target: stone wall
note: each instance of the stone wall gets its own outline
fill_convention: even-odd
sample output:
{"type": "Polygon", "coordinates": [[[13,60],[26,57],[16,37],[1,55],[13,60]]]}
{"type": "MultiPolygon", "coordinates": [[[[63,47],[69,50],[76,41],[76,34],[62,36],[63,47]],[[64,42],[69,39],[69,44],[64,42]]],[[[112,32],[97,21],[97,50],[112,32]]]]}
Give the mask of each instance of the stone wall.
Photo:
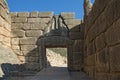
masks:
{"type": "Polygon", "coordinates": [[[120,9],[119,11],[120,5],[120,0],[95,0],[95,2],[93,6],[92,10],[89,14],[85,22],[85,37],[84,62],[84,68],[88,75],[92,77],[96,80],[120,80],[120,60],[119,62],[120,56],[120,34],[119,36],[120,30],[120,9]]]}
{"type": "MultiPolygon", "coordinates": [[[[51,24],[51,20],[53,16],[53,13],[51,12],[19,12],[13,12],[11,13],[12,21],[12,48],[17,55],[21,62],[24,63],[27,68],[33,70],[37,70],[41,69],[40,60],[40,53],[38,53],[38,49],[37,44],[38,39],[44,36],[44,32],[46,35],[46,30],[51,24]]],[[[74,18],[74,13],[64,13],[64,12],[60,14],[63,18],[65,22],[70,30],[69,31],[69,36],[72,41],[73,39],[73,46],[70,47],[73,47],[73,51],[72,49],[73,55],[72,53],[71,57],[74,63],[72,64],[75,64],[71,67],[75,70],[80,70],[81,68],[82,61],[81,55],[83,53],[78,49],[80,48],[82,49],[81,45],[78,44],[82,44],[82,41],[81,34],[78,34],[81,32],[80,23],[81,25],[81,20],[78,20],[74,18]],[[81,64],[77,64],[80,63],[81,63],[81,64]]]]}
{"type": "Polygon", "coordinates": [[[10,16],[9,11],[7,4],[5,0],[1,0],[0,3],[0,43],[1,45],[11,47],[10,39],[11,25],[11,21],[10,18],[11,20],[10,16]]]}

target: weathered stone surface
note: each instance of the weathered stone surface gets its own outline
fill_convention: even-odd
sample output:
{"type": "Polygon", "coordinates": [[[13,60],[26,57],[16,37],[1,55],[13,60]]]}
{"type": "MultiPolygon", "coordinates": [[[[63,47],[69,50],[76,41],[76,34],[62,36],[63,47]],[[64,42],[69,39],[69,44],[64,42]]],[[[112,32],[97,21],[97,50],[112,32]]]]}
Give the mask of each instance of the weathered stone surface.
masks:
{"type": "Polygon", "coordinates": [[[120,53],[120,45],[115,45],[117,46],[110,47],[110,71],[113,72],[120,71],[120,61],[119,63],[120,56],[119,51],[120,53]]]}
{"type": "Polygon", "coordinates": [[[17,18],[12,18],[12,22],[17,22],[15,23],[19,22],[17,23],[22,22],[20,23],[24,22],[23,23],[27,22],[27,18],[22,17],[24,18],[19,17],[17,18]]]}
{"type": "Polygon", "coordinates": [[[75,18],[75,14],[71,12],[67,13],[69,12],[62,12],[61,15],[64,19],[74,19],[75,18]]]}
{"type": "Polygon", "coordinates": [[[96,64],[95,62],[96,66],[96,71],[99,72],[108,72],[109,70],[109,53],[107,48],[104,48],[104,49],[97,53],[96,58],[96,64]]]}
{"type": "MultiPolygon", "coordinates": [[[[20,62],[15,54],[10,48],[6,47],[2,47],[2,45],[0,45],[0,53],[3,53],[1,54],[0,55],[0,64],[2,67],[4,63],[5,64],[7,65],[7,63],[12,64],[20,64],[20,62]]],[[[0,76],[1,78],[4,74],[3,70],[1,69],[4,69],[0,67],[0,76]]]]}
{"type": "Polygon", "coordinates": [[[38,17],[39,12],[31,12],[30,15],[30,17],[38,17]]]}
{"type": "Polygon", "coordinates": [[[65,22],[67,25],[74,25],[74,27],[75,27],[81,24],[81,20],[77,19],[66,19],[65,22]]]}
{"type": "Polygon", "coordinates": [[[94,41],[90,43],[89,43],[87,47],[87,53],[88,57],[90,55],[92,55],[96,53],[95,42],[94,41]]]}
{"type": "Polygon", "coordinates": [[[11,17],[17,17],[17,12],[11,12],[10,15],[11,13],[11,17]]]}
{"type": "Polygon", "coordinates": [[[80,32],[69,32],[69,35],[70,39],[76,40],[79,39],[83,39],[83,34],[82,36],[80,32]]]}
{"type": "Polygon", "coordinates": [[[85,59],[84,62],[85,66],[91,67],[89,66],[95,66],[96,56],[96,54],[93,55],[91,55],[85,58],[83,59],[85,59]]]}
{"type": "Polygon", "coordinates": [[[22,51],[28,50],[29,51],[30,51],[36,48],[38,46],[34,45],[22,45],[20,46],[22,51]]]}
{"type": "Polygon", "coordinates": [[[21,30],[12,30],[12,32],[11,36],[14,37],[24,37],[25,35],[25,31],[21,30]]]}
{"type": "Polygon", "coordinates": [[[36,44],[37,40],[37,37],[32,38],[26,37],[28,38],[21,38],[20,40],[20,44],[31,44],[29,45],[33,44],[36,44]]]}
{"type": "Polygon", "coordinates": [[[84,44],[82,40],[75,40],[73,46],[73,52],[83,52],[83,44],[84,44]]]}
{"type": "Polygon", "coordinates": [[[19,38],[12,38],[11,43],[11,44],[16,45],[20,44],[19,43],[19,38]]]}
{"type": "Polygon", "coordinates": [[[11,45],[12,49],[16,50],[20,50],[20,46],[18,45],[12,45],[12,47],[11,45]]]}
{"type": "Polygon", "coordinates": [[[25,17],[23,18],[28,17],[29,17],[29,12],[19,12],[18,15],[18,17],[25,17]]]}
{"type": "Polygon", "coordinates": [[[26,36],[29,37],[39,37],[44,33],[40,30],[29,30],[27,31],[26,32],[26,36]]]}
{"type": "Polygon", "coordinates": [[[96,50],[98,51],[102,49],[106,46],[105,40],[105,36],[106,35],[102,34],[96,38],[96,50]]]}
{"type": "Polygon", "coordinates": [[[120,31],[120,19],[118,20],[116,21],[118,22],[116,22],[108,29],[106,33],[106,37],[108,45],[113,45],[117,43],[120,43],[120,35],[118,34],[120,31]]]}
{"type": "Polygon", "coordinates": [[[48,23],[50,20],[50,18],[28,18],[28,22],[37,22],[44,23],[48,23]]]}
{"type": "Polygon", "coordinates": [[[12,23],[11,26],[12,30],[15,29],[22,29],[23,27],[23,23],[12,23]]]}
{"type": "Polygon", "coordinates": [[[52,12],[39,12],[39,17],[44,18],[52,18],[53,14],[52,12]]]}
{"type": "Polygon", "coordinates": [[[3,27],[0,27],[0,34],[5,35],[3,36],[10,37],[11,36],[10,33],[11,32],[7,30],[3,27]]]}

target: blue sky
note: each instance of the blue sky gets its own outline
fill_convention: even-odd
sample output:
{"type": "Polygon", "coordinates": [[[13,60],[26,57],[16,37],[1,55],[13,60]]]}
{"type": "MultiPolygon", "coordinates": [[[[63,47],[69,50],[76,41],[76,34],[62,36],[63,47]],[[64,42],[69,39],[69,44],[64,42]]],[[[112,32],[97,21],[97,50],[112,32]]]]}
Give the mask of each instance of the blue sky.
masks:
{"type": "MultiPolygon", "coordinates": [[[[83,0],[7,0],[9,6],[10,12],[34,12],[32,11],[46,12],[51,11],[55,13],[53,14],[60,14],[60,12],[75,12],[76,18],[80,18],[82,19],[84,14],[83,11],[83,0]]],[[[90,0],[93,2],[94,2],[94,0],[90,0]]]]}

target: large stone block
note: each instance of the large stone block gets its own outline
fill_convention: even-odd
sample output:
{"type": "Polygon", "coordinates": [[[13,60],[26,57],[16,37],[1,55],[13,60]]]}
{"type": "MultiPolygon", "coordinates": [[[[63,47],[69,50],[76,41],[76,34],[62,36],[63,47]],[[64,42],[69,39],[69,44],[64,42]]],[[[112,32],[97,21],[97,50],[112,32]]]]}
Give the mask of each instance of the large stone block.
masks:
{"type": "Polygon", "coordinates": [[[75,40],[79,39],[83,39],[83,34],[82,36],[80,32],[69,32],[69,35],[70,39],[75,40]]]}
{"type": "Polygon", "coordinates": [[[50,18],[28,18],[28,22],[35,22],[44,23],[48,23],[50,20],[50,18]]]}
{"type": "Polygon", "coordinates": [[[20,50],[20,46],[18,45],[13,45],[11,46],[13,50],[20,50]]]}
{"type": "Polygon", "coordinates": [[[22,29],[24,24],[22,23],[12,23],[11,26],[12,30],[15,29],[22,29]]]}
{"type": "Polygon", "coordinates": [[[87,53],[88,57],[90,55],[92,55],[96,53],[95,42],[94,41],[90,43],[87,45],[87,53]]]}
{"type": "Polygon", "coordinates": [[[120,44],[112,47],[110,47],[110,71],[112,72],[116,72],[120,71],[120,60],[119,62],[120,58],[120,53],[119,55],[120,51],[120,44]]]}
{"type": "Polygon", "coordinates": [[[98,51],[102,49],[106,46],[105,40],[105,36],[106,35],[102,34],[96,38],[96,50],[98,51]]]}
{"type": "Polygon", "coordinates": [[[27,31],[26,32],[26,36],[29,37],[39,37],[44,33],[40,30],[29,30],[27,31]]]}
{"type": "Polygon", "coordinates": [[[107,48],[104,48],[104,49],[97,53],[96,58],[96,71],[99,72],[106,72],[106,74],[109,70],[109,53],[107,48]]]}
{"type": "Polygon", "coordinates": [[[62,12],[61,15],[64,19],[74,19],[75,17],[75,13],[69,12],[70,13],[66,12],[62,12]]]}
{"type": "Polygon", "coordinates": [[[39,17],[44,18],[52,18],[53,16],[53,12],[39,12],[39,17]]]}
{"type": "Polygon", "coordinates": [[[27,18],[20,18],[22,17],[18,18],[16,17],[17,18],[12,18],[12,22],[15,22],[18,23],[16,22],[20,23],[18,22],[23,23],[27,22],[27,18]]]}
{"type": "Polygon", "coordinates": [[[38,46],[34,45],[22,45],[20,46],[22,51],[29,51],[33,50],[38,46]]]}
{"type": "Polygon", "coordinates": [[[96,73],[94,77],[95,77],[95,80],[111,80],[110,77],[110,75],[106,73],[96,73]]]}
{"type": "Polygon", "coordinates": [[[29,17],[29,12],[18,12],[18,17],[25,17],[23,18],[28,17],[29,17]]]}
{"type": "Polygon", "coordinates": [[[92,54],[94,55],[90,55],[84,59],[84,65],[87,66],[95,66],[96,56],[96,54],[92,54]]]}
{"type": "Polygon", "coordinates": [[[17,12],[12,12],[10,13],[11,17],[17,17],[18,12],[17,14],[17,12]]]}
{"type": "Polygon", "coordinates": [[[106,35],[107,44],[109,45],[113,45],[119,43],[120,43],[120,34],[119,36],[120,30],[120,19],[118,20],[116,21],[118,22],[116,22],[107,30],[106,35]]]}
{"type": "Polygon", "coordinates": [[[30,15],[30,17],[38,17],[39,12],[31,12],[30,15]]]}
{"type": "Polygon", "coordinates": [[[32,29],[30,30],[35,30],[33,29],[38,30],[44,30],[45,28],[46,26],[47,28],[47,24],[41,23],[32,23],[30,28],[32,29]]]}
{"type": "Polygon", "coordinates": [[[84,44],[82,40],[75,40],[73,46],[73,51],[76,52],[83,52],[83,45],[84,47],[83,43],[84,44]]]}
{"type": "Polygon", "coordinates": [[[0,34],[4,35],[5,36],[10,37],[11,35],[10,36],[10,31],[9,31],[3,27],[0,27],[0,34]]]}
{"type": "Polygon", "coordinates": [[[81,24],[81,20],[77,19],[66,19],[65,22],[67,25],[74,25],[74,27],[75,27],[81,24]]]}
{"type": "Polygon", "coordinates": [[[13,45],[18,45],[19,43],[19,38],[12,38],[11,43],[13,45]]]}
{"type": "Polygon", "coordinates": [[[36,44],[37,40],[37,37],[30,38],[28,37],[26,38],[21,38],[20,40],[20,44],[36,44]]]}
{"type": "Polygon", "coordinates": [[[11,36],[14,37],[24,37],[25,35],[25,31],[23,30],[12,30],[12,32],[11,36]]]}

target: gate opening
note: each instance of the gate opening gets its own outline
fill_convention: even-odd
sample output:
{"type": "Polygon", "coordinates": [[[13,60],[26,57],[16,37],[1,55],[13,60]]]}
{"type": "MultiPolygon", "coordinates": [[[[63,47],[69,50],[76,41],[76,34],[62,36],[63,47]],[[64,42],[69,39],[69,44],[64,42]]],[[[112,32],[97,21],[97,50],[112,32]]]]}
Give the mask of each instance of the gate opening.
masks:
{"type": "Polygon", "coordinates": [[[46,52],[47,62],[47,66],[58,67],[67,67],[67,48],[46,48],[46,52]]]}

